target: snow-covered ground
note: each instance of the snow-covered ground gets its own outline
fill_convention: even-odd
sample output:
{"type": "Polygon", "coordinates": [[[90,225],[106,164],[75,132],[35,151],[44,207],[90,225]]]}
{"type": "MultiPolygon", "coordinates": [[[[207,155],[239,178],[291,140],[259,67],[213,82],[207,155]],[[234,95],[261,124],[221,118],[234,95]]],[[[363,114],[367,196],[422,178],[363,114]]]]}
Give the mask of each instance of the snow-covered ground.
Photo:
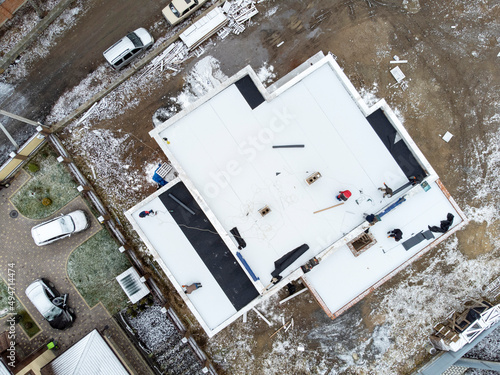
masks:
{"type": "MultiPolygon", "coordinates": [[[[465,355],[466,358],[476,359],[489,361],[500,362],[500,327],[490,334],[465,355]]],[[[487,370],[470,369],[465,373],[468,375],[494,375],[498,374],[498,372],[487,370]]]]}
{"type": "Polygon", "coordinates": [[[141,349],[151,356],[163,372],[170,374],[201,374],[201,363],[196,357],[190,345],[181,341],[182,337],[174,325],[169,319],[166,314],[161,311],[161,306],[157,305],[145,306],[137,311],[137,316],[125,315],[124,310],[121,314],[133,330],[140,343],[141,349]]]}

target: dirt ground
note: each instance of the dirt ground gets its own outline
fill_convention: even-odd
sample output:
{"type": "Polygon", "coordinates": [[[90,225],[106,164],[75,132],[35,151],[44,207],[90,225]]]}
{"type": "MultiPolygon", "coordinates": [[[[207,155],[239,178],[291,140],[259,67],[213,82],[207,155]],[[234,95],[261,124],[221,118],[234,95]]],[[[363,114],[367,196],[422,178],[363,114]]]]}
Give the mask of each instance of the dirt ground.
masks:
{"type": "MultiPolygon", "coordinates": [[[[65,12],[77,11],[82,14],[65,34],[57,43],[57,48],[51,48],[38,42],[43,58],[35,62],[30,68],[28,74],[20,81],[15,77],[9,77],[8,72],[0,78],[3,82],[16,85],[15,91],[5,98],[0,98],[1,108],[36,121],[44,122],[58,98],[67,90],[76,85],[103,62],[102,52],[129,32],[140,27],[151,29],[154,23],[161,20],[161,9],[167,4],[167,0],[147,1],[147,5],[130,0],[116,1],[92,0],[83,4],[77,0],[65,12]]],[[[33,129],[28,125],[2,118],[2,122],[20,144],[33,133],[33,129]]],[[[8,22],[2,29],[2,33],[11,26],[8,22]]],[[[153,32],[153,37],[160,36],[153,32]]],[[[37,54],[37,48],[33,48],[37,54]]]]}
{"type": "MultiPolygon", "coordinates": [[[[273,67],[277,80],[320,50],[332,53],[354,85],[367,98],[384,98],[400,117],[409,133],[440,176],[445,186],[471,219],[471,223],[446,245],[434,250],[336,320],[331,321],[306,292],[284,307],[277,307],[278,296],[262,308],[277,320],[294,318],[296,329],[268,338],[274,331],[251,313],[247,324],[236,322],[209,341],[193,328],[223,374],[322,374],[326,373],[369,374],[407,374],[427,357],[422,345],[432,323],[418,328],[416,337],[395,334],[401,327],[391,323],[391,316],[402,316],[401,308],[388,309],[385,304],[401,290],[400,286],[425,287],[430,292],[418,303],[432,307],[432,283],[442,288],[439,292],[455,294],[452,300],[456,305],[462,296],[450,276],[462,264],[470,265],[470,274],[464,273],[462,279],[482,286],[491,280],[490,274],[479,277],[472,267],[498,257],[500,226],[498,216],[500,183],[498,154],[500,141],[499,136],[500,73],[499,58],[500,6],[493,1],[477,0],[449,0],[437,2],[428,0],[268,0],[257,5],[260,13],[243,34],[207,43],[203,56],[185,61],[180,73],[136,93],[139,103],[123,113],[91,124],[87,133],[108,131],[117,137],[127,136],[121,145],[120,160],[116,168],[120,174],[120,164],[127,165],[127,170],[145,174],[146,166],[162,161],[162,154],[147,133],[152,129],[152,117],[159,107],[172,107],[172,101],[186,85],[184,72],[190,71],[206,55],[217,59],[224,74],[229,77],[248,64],[257,69],[265,63],[273,67]],[[396,56],[409,63],[399,65],[407,78],[397,85],[389,70],[396,66],[389,62],[396,56]],[[452,248],[458,251],[456,264],[443,260],[452,248]],[[447,131],[455,135],[448,144],[440,138],[447,131]],[[403,350],[405,339],[411,349],[403,350]],[[296,350],[301,344],[306,348],[304,352],[296,350]],[[413,338],[420,345],[412,347],[413,338]]],[[[131,194],[114,188],[116,175],[99,174],[97,179],[92,178],[87,155],[95,150],[82,150],[75,138],[75,131],[63,131],[61,136],[106,202],[118,216],[155,190],[155,185],[144,183],[131,194]]],[[[40,93],[40,102],[49,109],[58,95],[40,93]]],[[[73,68],[82,74],[70,81],[74,84],[92,68],[84,64],[73,68]]],[[[25,86],[38,81],[28,77],[25,86]]]]}

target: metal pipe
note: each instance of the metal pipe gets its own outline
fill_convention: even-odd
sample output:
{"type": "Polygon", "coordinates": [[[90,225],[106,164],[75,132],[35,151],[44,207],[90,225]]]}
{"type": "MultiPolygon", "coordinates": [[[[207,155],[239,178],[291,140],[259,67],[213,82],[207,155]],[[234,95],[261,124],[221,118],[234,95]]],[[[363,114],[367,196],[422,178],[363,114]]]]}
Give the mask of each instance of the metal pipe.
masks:
{"type": "Polygon", "coordinates": [[[169,197],[171,198],[182,207],[187,210],[187,211],[193,215],[196,213],[187,206],[179,200],[176,197],[169,193],[169,197]]]}

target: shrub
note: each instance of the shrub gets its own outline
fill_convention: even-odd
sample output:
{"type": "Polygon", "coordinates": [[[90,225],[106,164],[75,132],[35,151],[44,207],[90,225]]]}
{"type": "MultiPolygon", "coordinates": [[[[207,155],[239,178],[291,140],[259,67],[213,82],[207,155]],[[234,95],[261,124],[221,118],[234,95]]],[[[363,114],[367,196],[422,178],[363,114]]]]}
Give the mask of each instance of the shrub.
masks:
{"type": "Polygon", "coordinates": [[[52,200],[50,198],[46,197],[47,198],[43,198],[42,201],[42,205],[44,206],[48,206],[52,204],[52,200]]]}
{"type": "Polygon", "coordinates": [[[27,167],[28,167],[28,169],[31,173],[35,173],[39,171],[40,169],[40,168],[37,164],[33,163],[29,163],[27,167]]]}

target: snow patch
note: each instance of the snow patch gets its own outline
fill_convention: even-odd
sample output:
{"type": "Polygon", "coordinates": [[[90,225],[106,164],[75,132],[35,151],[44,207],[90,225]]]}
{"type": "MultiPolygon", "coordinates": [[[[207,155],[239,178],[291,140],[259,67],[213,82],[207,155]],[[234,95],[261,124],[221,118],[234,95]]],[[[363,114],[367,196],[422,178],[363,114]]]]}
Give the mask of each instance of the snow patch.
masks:
{"type": "Polygon", "coordinates": [[[257,72],[257,75],[259,79],[263,84],[267,84],[272,82],[276,76],[274,72],[274,67],[266,62],[257,72]]]}
{"type": "Polygon", "coordinates": [[[5,99],[10,96],[10,95],[14,89],[14,86],[6,83],[0,82],[0,102],[1,102],[5,99]]]}
{"type": "Polygon", "coordinates": [[[378,84],[375,82],[371,88],[367,89],[363,87],[359,92],[364,101],[367,105],[369,107],[373,106],[376,103],[380,100],[377,96],[378,88],[378,84]]]}
{"type": "Polygon", "coordinates": [[[270,9],[265,13],[265,17],[270,17],[274,15],[278,10],[278,8],[280,7],[276,6],[270,9]]]}
{"type": "Polygon", "coordinates": [[[188,74],[185,80],[186,82],[184,89],[176,98],[172,98],[173,101],[180,105],[182,110],[218,86],[228,78],[220,69],[220,62],[212,56],[207,56],[195,64],[195,65],[188,74]]]}

